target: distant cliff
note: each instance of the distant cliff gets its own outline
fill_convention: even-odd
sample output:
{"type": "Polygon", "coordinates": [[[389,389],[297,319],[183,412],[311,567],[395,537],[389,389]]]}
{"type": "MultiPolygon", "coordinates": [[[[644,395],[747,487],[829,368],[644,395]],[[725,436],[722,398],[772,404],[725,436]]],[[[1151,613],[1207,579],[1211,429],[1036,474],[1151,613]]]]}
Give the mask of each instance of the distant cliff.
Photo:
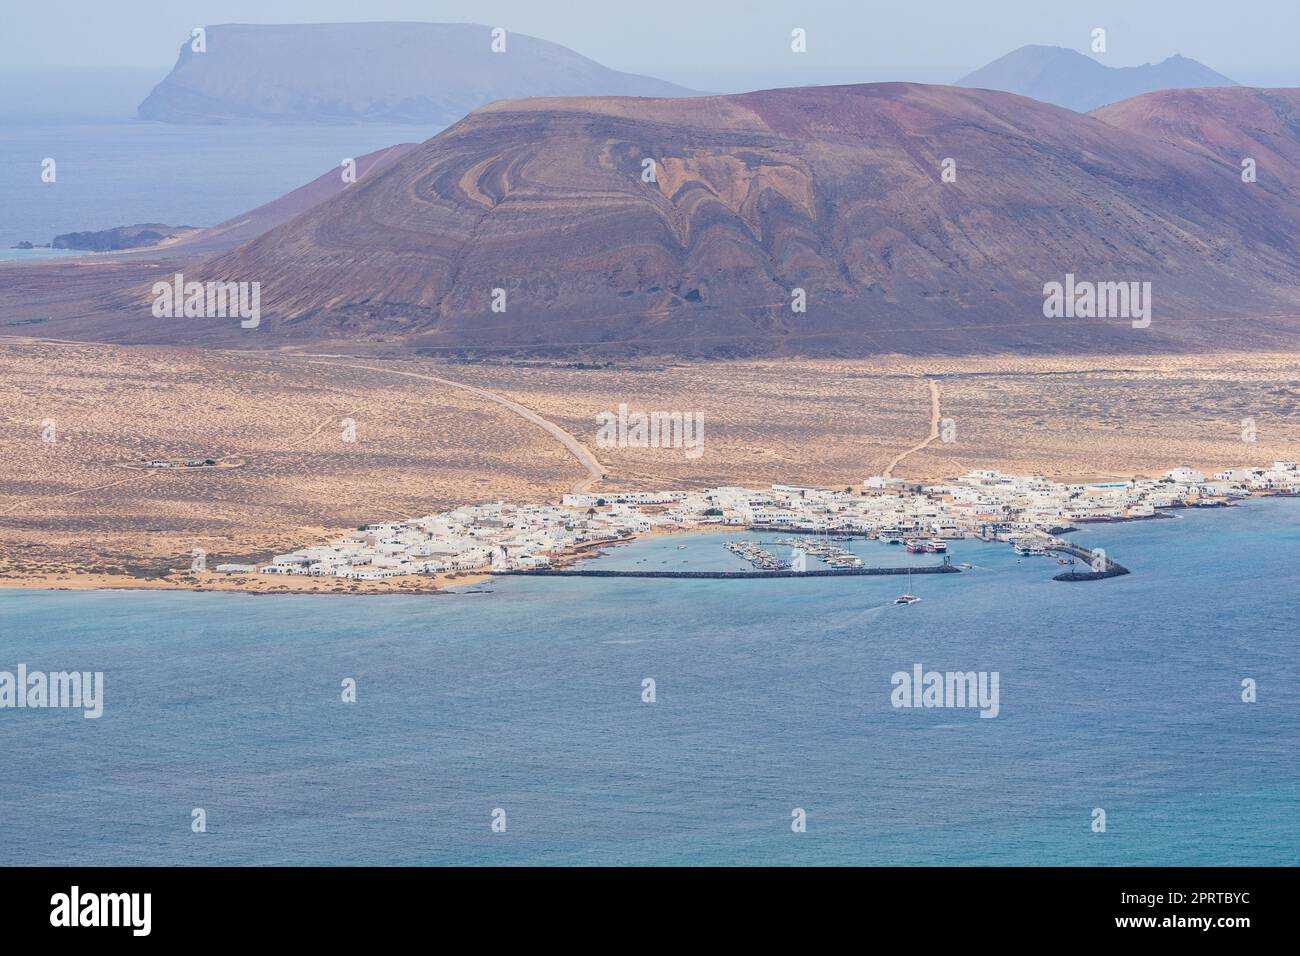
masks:
{"type": "Polygon", "coordinates": [[[184,124],[263,123],[343,124],[366,122],[446,126],[492,100],[537,96],[576,95],[683,96],[692,92],[665,81],[611,70],[560,45],[518,33],[506,32],[504,52],[492,52],[492,27],[469,24],[376,22],[362,23],[274,25],[229,24],[206,27],[205,52],[194,52],[188,39],[181,46],[179,59],[171,72],[138,107],[139,118],[184,124]]]}
{"type": "Polygon", "coordinates": [[[1081,112],[1157,90],[1187,88],[1233,87],[1237,83],[1194,60],[1176,54],[1157,64],[1120,68],[1108,66],[1074,50],[1060,47],[1029,45],[1016,50],[956,81],[956,86],[1011,92],[1081,112]]]}

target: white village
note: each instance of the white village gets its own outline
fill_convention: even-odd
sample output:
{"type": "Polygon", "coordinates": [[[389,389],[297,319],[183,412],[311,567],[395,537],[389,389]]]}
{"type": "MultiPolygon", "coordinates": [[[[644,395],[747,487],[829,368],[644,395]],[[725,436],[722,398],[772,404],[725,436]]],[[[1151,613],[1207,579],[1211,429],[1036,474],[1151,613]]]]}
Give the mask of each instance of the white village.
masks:
{"type": "Polygon", "coordinates": [[[718,487],[701,490],[629,491],[564,495],[559,504],[514,504],[503,502],[467,505],[432,515],[369,525],[350,532],[334,543],[280,554],[264,565],[218,564],[216,572],[308,575],[365,581],[413,575],[540,570],[573,558],[576,552],[650,533],[739,529],[865,536],[908,545],[908,550],[944,551],[943,540],[970,538],[1006,542],[1034,554],[1034,542],[1074,523],[1151,519],[1166,509],[1219,506],[1257,495],[1300,494],[1300,469],[1294,461],[1278,461],[1267,467],[1235,468],[1208,476],[1187,467],[1174,468],[1159,478],[1072,484],[982,469],[934,483],[879,477],[868,478],[857,490],[774,485],[768,488],[718,487]]]}

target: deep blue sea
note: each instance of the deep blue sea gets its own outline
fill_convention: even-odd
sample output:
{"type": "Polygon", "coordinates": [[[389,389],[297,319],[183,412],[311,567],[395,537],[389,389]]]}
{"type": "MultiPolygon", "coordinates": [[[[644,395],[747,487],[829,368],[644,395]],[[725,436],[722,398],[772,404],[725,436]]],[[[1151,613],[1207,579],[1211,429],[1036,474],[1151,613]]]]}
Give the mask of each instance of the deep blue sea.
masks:
{"type": "Polygon", "coordinates": [[[208,227],[268,202],[338,167],[342,160],[399,143],[424,141],[439,130],[411,126],[360,125],[335,127],[181,126],[131,120],[40,124],[0,117],[0,259],[31,258],[50,254],[50,250],[12,250],[18,242],[48,243],[55,235],[149,222],[208,227]],[[56,182],[41,182],[42,160],[55,159],[56,182]]]}
{"type": "MultiPolygon", "coordinates": [[[[1300,657],[1296,650],[1300,501],[1274,499],[1144,523],[1092,526],[1073,536],[1131,567],[1129,577],[1078,584],[1052,582],[1056,563],[973,541],[954,543],[953,560],[977,565],[964,574],[912,577],[921,604],[896,606],[899,578],[765,580],[497,579],[486,593],[416,596],[254,596],[206,593],[0,591],[0,669],[103,670],[106,686],[102,719],[59,710],[0,710],[0,864],[1295,864],[1300,858],[1300,657]],[[1000,714],[993,720],[963,709],[893,709],[890,675],[913,667],[1000,672],[1000,714]],[[358,702],[340,701],[342,680],[356,678],[358,702]],[[1242,678],[1257,681],[1258,702],[1241,702],[1242,678]],[[194,807],[207,811],[207,833],[190,832],[194,807]],[[807,811],[807,833],[791,832],[793,808],[807,811]],[[1092,809],[1106,810],[1106,833],[1091,832],[1092,809]],[[641,702],[645,677],[656,680],[657,702],[641,702]],[[493,809],[506,811],[506,832],[491,831],[493,809]]],[[[610,550],[603,567],[735,567],[717,535],[649,539],[610,550]]],[[[853,545],[875,563],[932,562],[873,542],[853,545]]]]}

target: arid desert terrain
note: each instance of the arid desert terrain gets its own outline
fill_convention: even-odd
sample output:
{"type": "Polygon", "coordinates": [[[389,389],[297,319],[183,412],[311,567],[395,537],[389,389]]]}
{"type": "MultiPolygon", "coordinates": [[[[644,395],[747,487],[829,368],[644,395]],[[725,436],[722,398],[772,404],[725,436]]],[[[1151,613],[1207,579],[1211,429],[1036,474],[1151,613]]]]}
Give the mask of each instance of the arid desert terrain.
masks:
{"type": "MultiPolygon", "coordinates": [[[[926,479],[986,468],[1064,478],[1151,476],[1180,463],[1209,471],[1293,456],[1300,441],[1300,357],[1283,353],[1128,357],[927,359],[888,357],[864,361],[642,362],[610,366],[536,362],[500,364],[440,361],[403,355],[223,351],[83,344],[9,338],[0,343],[4,427],[0,432],[0,583],[13,586],[194,585],[186,573],[196,548],[212,567],[323,542],[367,522],[414,516],[481,500],[549,501],[589,479],[589,468],[555,434],[566,432],[599,467],[592,490],[784,483],[849,487],[890,467],[896,477],[926,479]],[[699,413],[704,421],[704,453],[692,459],[681,448],[605,449],[596,443],[598,413],[617,413],[620,403],[634,411],[699,413]]],[[[282,590],[286,583],[250,580],[222,579],[233,586],[282,590]]],[[[294,588],[336,588],[305,579],[294,588]]],[[[386,581],[381,591],[412,586],[386,581]]]]}

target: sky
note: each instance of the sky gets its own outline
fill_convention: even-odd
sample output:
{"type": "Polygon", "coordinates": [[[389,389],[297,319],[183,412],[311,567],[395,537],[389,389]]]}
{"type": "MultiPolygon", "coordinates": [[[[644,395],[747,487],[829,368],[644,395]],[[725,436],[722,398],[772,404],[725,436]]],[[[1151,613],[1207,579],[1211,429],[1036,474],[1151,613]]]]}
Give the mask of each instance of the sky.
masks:
{"type": "Polygon", "coordinates": [[[778,77],[794,69],[788,40],[793,26],[807,30],[808,48],[797,69],[864,81],[888,78],[948,81],[1027,43],[1060,45],[1086,52],[1092,28],[1106,28],[1109,48],[1099,59],[1113,66],[1138,65],[1181,53],[1251,85],[1270,75],[1295,77],[1287,85],[1299,84],[1300,1],[1253,0],[1243,3],[1202,0],[986,0],[690,0],[365,0],[78,0],[6,1],[0,4],[0,63],[6,68],[59,67],[153,67],[166,73],[191,27],[221,23],[411,20],[482,23],[555,41],[612,67],[679,80],[723,74],[778,77]]]}

